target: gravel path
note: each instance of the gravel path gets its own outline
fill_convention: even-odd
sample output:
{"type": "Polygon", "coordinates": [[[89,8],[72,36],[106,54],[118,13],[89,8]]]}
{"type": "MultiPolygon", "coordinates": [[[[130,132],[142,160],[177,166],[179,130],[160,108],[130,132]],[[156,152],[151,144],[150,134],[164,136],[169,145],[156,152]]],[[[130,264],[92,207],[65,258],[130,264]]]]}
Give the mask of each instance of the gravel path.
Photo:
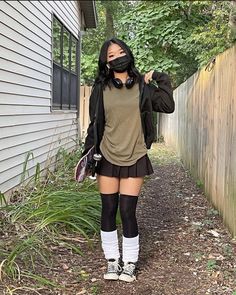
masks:
{"type": "MultiPolygon", "coordinates": [[[[110,294],[125,295],[129,294],[146,295],[201,295],[214,294],[221,295],[225,294],[230,295],[236,295],[236,241],[232,239],[217,212],[209,203],[201,190],[192,179],[189,174],[179,161],[171,161],[170,163],[158,165],[154,164],[155,172],[145,183],[139,200],[137,216],[139,225],[141,249],[137,281],[133,283],[115,282],[104,282],[102,276],[105,269],[100,243],[92,253],[88,264],[84,268],[85,272],[90,274],[82,289],[76,293],[64,293],[68,294],[110,294]]],[[[168,157],[168,149],[164,147],[166,153],[168,157]]]]}
{"type": "MultiPolygon", "coordinates": [[[[140,295],[214,295],[236,295],[236,241],[233,240],[218,214],[209,203],[201,190],[191,178],[188,172],[184,169],[179,161],[174,160],[166,163],[154,164],[155,173],[146,180],[139,200],[137,214],[139,226],[141,247],[137,281],[129,283],[119,281],[111,282],[102,280],[106,267],[99,241],[95,240],[93,249],[89,248],[86,243],[81,244],[85,255],[81,256],[56,249],[53,268],[46,273],[43,268],[41,273],[65,286],[64,290],[46,289],[38,289],[39,294],[79,295],[83,294],[98,295],[129,295],[133,294],[140,295]]],[[[23,294],[35,294],[37,293],[24,290],[23,294]]],[[[122,232],[119,227],[120,238],[122,232]]]]}

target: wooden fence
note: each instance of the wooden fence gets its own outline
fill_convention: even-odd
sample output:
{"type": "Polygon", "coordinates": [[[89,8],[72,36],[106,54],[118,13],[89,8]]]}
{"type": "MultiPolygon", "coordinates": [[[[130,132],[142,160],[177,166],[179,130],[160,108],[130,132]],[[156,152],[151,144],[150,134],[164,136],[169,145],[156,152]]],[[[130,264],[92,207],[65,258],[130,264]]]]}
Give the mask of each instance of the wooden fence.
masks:
{"type": "Polygon", "coordinates": [[[197,72],[175,90],[174,94],[176,105],[175,113],[167,115],[162,113],[160,121],[160,134],[163,135],[166,143],[174,146],[185,165],[191,172],[195,179],[202,183],[207,196],[221,213],[225,222],[234,236],[236,235],[236,46],[217,56],[214,63],[211,63],[209,67],[197,72]]]}
{"type": "Polygon", "coordinates": [[[80,106],[79,111],[80,127],[81,139],[84,140],[86,135],[87,130],[89,123],[89,98],[91,93],[91,89],[92,87],[84,85],[86,86],[80,86],[80,106]]]}

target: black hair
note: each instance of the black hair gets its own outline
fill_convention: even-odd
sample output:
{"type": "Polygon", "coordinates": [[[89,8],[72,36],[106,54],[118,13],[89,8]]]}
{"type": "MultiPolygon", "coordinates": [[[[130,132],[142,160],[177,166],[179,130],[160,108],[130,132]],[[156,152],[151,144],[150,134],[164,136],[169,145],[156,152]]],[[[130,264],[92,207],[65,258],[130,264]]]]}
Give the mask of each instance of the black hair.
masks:
{"type": "Polygon", "coordinates": [[[114,79],[114,74],[113,70],[107,68],[107,51],[109,46],[113,43],[114,43],[120,46],[124,51],[130,59],[131,61],[130,65],[127,71],[128,71],[128,75],[134,79],[135,83],[139,82],[141,79],[141,75],[140,73],[135,66],[134,61],[134,57],[131,50],[127,44],[123,41],[117,38],[113,37],[105,41],[101,47],[98,63],[98,72],[97,76],[95,80],[95,83],[101,82],[104,89],[107,85],[111,88],[111,81],[113,77],[114,79]]]}

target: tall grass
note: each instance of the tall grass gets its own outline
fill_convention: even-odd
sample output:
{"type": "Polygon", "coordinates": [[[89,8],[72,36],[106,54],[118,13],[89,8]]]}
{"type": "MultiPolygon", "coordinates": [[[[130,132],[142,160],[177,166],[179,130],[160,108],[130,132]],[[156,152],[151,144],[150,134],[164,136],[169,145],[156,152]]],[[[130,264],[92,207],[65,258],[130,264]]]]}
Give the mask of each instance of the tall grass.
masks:
{"type": "MultiPolygon", "coordinates": [[[[0,209],[1,225],[4,229],[0,243],[0,280],[7,276],[13,279],[20,279],[21,275],[28,275],[32,278],[37,278],[38,281],[47,282],[47,279],[41,277],[37,273],[37,266],[41,263],[50,265],[50,255],[49,246],[54,245],[59,245],[71,250],[79,254],[83,254],[80,248],[79,240],[88,241],[91,245],[91,238],[99,231],[101,204],[99,194],[97,190],[95,182],[88,179],[83,184],[77,183],[74,179],[74,168],[80,156],[80,150],[70,153],[66,152],[64,149],[60,149],[56,157],[57,161],[54,171],[50,169],[42,171],[39,164],[36,167],[36,172],[34,176],[30,178],[24,186],[14,192],[8,204],[2,192],[0,195],[0,202],[2,207],[0,209]]],[[[27,174],[27,163],[33,155],[30,151],[23,169],[22,180],[27,174]]]]}

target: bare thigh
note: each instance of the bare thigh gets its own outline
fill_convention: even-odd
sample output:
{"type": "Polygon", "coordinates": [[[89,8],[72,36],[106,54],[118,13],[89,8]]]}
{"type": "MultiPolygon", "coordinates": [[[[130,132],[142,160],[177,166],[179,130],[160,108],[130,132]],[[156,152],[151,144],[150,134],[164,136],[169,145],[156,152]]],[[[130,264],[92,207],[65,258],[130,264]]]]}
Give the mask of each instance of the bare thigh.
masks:
{"type": "Polygon", "coordinates": [[[97,179],[100,193],[106,194],[110,194],[115,193],[119,191],[119,178],[114,177],[110,177],[101,175],[97,175],[97,179]]]}
{"type": "Polygon", "coordinates": [[[144,178],[145,177],[138,177],[132,178],[134,177],[131,177],[127,178],[122,178],[120,179],[119,188],[120,194],[122,194],[134,196],[138,196],[141,190],[144,178]]]}

